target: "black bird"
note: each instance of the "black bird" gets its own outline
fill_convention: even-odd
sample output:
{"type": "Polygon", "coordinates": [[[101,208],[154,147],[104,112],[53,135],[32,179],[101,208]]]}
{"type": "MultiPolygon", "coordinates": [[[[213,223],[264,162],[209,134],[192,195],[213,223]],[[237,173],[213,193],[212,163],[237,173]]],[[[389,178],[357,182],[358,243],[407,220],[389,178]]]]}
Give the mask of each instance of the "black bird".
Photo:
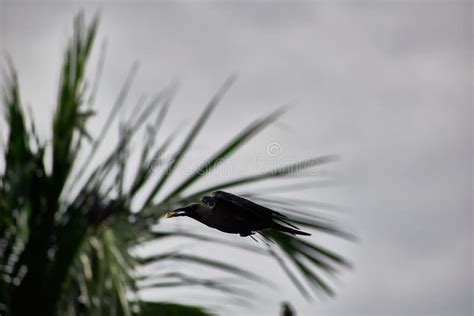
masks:
{"type": "Polygon", "coordinates": [[[280,213],[233,194],[221,191],[216,191],[210,196],[204,196],[201,200],[202,203],[194,203],[166,214],[166,218],[181,216],[188,216],[208,226],[227,233],[238,234],[243,237],[249,236],[266,229],[274,229],[294,235],[303,235],[308,236],[312,234],[298,230],[300,229],[288,222],[288,217],[280,213]]]}

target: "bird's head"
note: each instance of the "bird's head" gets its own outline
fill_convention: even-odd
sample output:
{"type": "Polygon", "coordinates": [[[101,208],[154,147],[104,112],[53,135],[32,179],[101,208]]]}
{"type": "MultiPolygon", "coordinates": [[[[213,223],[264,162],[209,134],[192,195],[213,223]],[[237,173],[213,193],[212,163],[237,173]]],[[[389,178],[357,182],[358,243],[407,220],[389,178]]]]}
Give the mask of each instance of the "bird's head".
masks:
{"type": "Polygon", "coordinates": [[[194,217],[196,212],[197,207],[198,209],[199,204],[192,204],[181,208],[179,208],[173,211],[167,212],[165,216],[167,218],[182,216],[194,217]]]}

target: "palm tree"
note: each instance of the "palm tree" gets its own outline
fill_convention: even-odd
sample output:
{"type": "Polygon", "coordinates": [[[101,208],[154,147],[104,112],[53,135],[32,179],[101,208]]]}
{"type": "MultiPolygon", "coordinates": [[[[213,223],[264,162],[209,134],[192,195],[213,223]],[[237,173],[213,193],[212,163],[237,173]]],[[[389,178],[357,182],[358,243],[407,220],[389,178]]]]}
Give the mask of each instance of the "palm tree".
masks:
{"type": "MultiPolygon", "coordinates": [[[[41,139],[36,131],[34,117],[27,112],[21,101],[17,76],[10,61],[4,75],[3,90],[3,107],[6,115],[1,127],[6,126],[0,151],[3,167],[0,171],[0,315],[27,315],[32,309],[46,315],[210,315],[206,302],[202,306],[186,305],[170,302],[144,300],[140,293],[145,289],[203,286],[210,291],[219,290],[239,299],[249,294],[230,282],[204,276],[200,278],[175,269],[181,265],[191,263],[253,281],[262,279],[237,265],[192,254],[184,250],[154,251],[144,254],[136,251],[139,246],[152,242],[159,243],[172,239],[192,241],[198,243],[215,243],[274,258],[303,295],[310,297],[309,286],[317,293],[334,294],[331,287],[320,273],[332,274],[349,264],[345,259],[320,245],[275,231],[265,232],[265,242],[253,245],[235,239],[213,238],[199,232],[176,229],[164,231],[157,224],[165,211],[198,200],[201,195],[217,189],[226,189],[270,179],[284,178],[297,172],[333,160],[330,156],[318,157],[264,172],[214,184],[203,190],[193,191],[194,184],[280,116],[279,111],[253,121],[191,174],[170,190],[168,184],[178,166],[233,80],[226,81],[202,112],[181,144],[168,161],[163,160],[175,138],[174,134],[163,139],[159,131],[175,93],[175,86],[166,87],[152,100],[138,102],[131,116],[119,125],[119,137],[114,149],[95,165],[91,163],[125,101],[135,70],[133,69],[98,135],[94,138],[87,132],[87,122],[94,113],[90,105],[95,95],[96,85],[87,86],[86,68],[96,35],[98,21],[97,17],[86,27],[82,13],[75,18],[74,32],[64,56],[57,102],[52,123],[52,139],[48,142],[41,139]],[[140,159],[137,166],[130,166],[129,158],[132,141],[145,134],[146,139],[139,149],[140,159]],[[126,170],[132,169],[132,181],[125,181],[126,170]],[[160,268],[160,263],[171,263],[172,271],[160,268]],[[171,193],[157,200],[164,187],[171,193]],[[80,154],[87,158],[79,161],[80,154]]],[[[296,223],[304,227],[346,238],[351,237],[333,224],[312,212],[318,204],[301,205],[301,201],[281,198],[268,200],[254,193],[245,196],[293,214],[296,223]],[[306,211],[294,212],[295,206],[306,211]]]]}

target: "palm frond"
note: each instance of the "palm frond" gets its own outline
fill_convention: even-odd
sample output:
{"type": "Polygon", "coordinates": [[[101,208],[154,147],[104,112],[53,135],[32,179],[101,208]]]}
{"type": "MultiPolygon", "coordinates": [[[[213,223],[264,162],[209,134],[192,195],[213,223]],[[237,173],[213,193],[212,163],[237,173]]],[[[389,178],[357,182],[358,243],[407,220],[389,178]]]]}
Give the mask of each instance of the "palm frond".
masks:
{"type": "Polygon", "coordinates": [[[185,140],[181,146],[175,154],[169,166],[163,173],[161,177],[156,184],[151,192],[146,199],[145,207],[150,206],[152,200],[163,186],[178,165],[182,158],[189,149],[194,140],[210,116],[212,112],[226,92],[230,87],[235,80],[234,75],[224,82],[222,86],[211,100],[198,119],[195,124],[191,129],[188,135],[185,140]]]}
{"type": "Polygon", "coordinates": [[[248,126],[226,145],[199,167],[170,193],[163,199],[162,203],[166,203],[171,199],[177,196],[200,178],[206,175],[207,172],[215,168],[229,156],[236,151],[249,140],[255,136],[259,132],[276,120],[282,113],[281,111],[277,111],[264,118],[255,121],[248,126]]]}
{"type": "MultiPolygon", "coordinates": [[[[307,239],[299,239],[274,231],[263,232],[263,243],[250,245],[236,239],[208,236],[199,231],[163,230],[159,220],[164,210],[199,200],[201,196],[212,191],[233,188],[273,179],[283,179],[334,160],[334,156],[321,156],[263,172],[212,184],[204,189],[196,190],[194,185],[281,116],[280,110],[252,122],[206,160],[188,177],[174,180],[175,170],[190,151],[192,145],[235,78],[229,78],[210,101],[173,154],[170,164],[156,172],[149,169],[160,160],[174,142],[176,134],[158,135],[176,93],[176,84],[172,84],[153,97],[140,99],[129,118],[119,123],[119,138],[111,151],[102,157],[95,157],[124,107],[138,67],[134,65],[98,135],[88,133],[89,118],[95,113],[90,104],[97,91],[88,87],[87,68],[97,33],[98,21],[96,16],[87,27],[82,13],[75,18],[73,36],[65,52],[61,70],[57,102],[52,119],[52,142],[46,142],[37,134],[33,115],[28,116],[21,102],[17,76],[11,63],[3,79],[3,108],[7,130],[4,146],[0,150],[5,167],[0,173],[0,314],[10,316],[25,315],[32,306],[48,315],[82,315],[86,314],[115,315],[212,315],[205,307],[142,300],[141,293],[144,288],[205,288],[248,298],[255,295],[235,286],[231,278],[224,281],[204,275],[197,277],[184,272],[165,270],[162,266],[183,267],[193,265],[251,282],[266,283],[265,279],[225,259],[219,260],[196,255],[185,251],[156,250],[140,256],[136,250],[144,245],[171,239],[230,247],[237,251],[273,257],[303,295],[312,296],[307,289],[308,285],[317,293],[334,294],[327,277],[351,265],[343,257],[307,239]],[[132,151],[139,155],[137,165],[132,165],[132,151]],[[173,188],[168,188],[171,179],[179,183],[173,188]],[[51,167],[47,158],[44,152],[51,152],[51,167]],[[137,141],[138,135],[145,135],[145,141],[137,141]],[[126,180],[126,174],[130,174],[130,184],[126,180]],[[169,193],[162,198],[165,187],[169,193]]],[[[253,193],[252,198],[291,215],[291,223],[349,240],[353,237],[314,209],[330,206],[322,203],[284,199],[268,199],[253,193]]]]}

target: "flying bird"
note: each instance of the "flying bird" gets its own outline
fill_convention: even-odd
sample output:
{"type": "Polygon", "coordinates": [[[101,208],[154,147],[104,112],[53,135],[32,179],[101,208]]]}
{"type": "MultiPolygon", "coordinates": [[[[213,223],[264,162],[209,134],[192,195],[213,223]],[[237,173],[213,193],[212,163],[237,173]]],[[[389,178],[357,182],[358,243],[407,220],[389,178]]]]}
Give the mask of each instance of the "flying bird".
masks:
{"type": "Polygon", "coordinates": [[[294,235],[303,235],[308,236],[312,234],[302,231],[297,227],[289,222],[290,218],[280,213],[241,197],[233,194],[221,191],[216,191],[210,196],[203,196],[200,203],[195,203],[165,214],[167,218],[182,216],[188,216],[210,227],[226,233],[237,234],[243,237],[249,236],[267,229],[273,229],[294,235]]]}

